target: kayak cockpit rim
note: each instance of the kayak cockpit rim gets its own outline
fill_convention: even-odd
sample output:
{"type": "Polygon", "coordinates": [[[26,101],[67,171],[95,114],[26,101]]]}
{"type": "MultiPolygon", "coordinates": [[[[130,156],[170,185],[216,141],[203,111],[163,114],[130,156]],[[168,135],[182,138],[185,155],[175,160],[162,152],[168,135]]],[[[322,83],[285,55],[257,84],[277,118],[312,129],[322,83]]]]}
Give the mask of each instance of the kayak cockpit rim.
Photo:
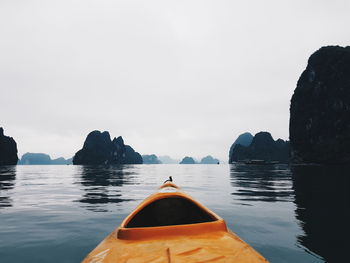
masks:
{"type": "Polygon", "coordinates": [[[164,237],[168,239],[172,236],[190,236],[206,234],[215,232],[221,235],[226,232],[228,232],[226,224],[224,220],[220,218],[220,220],[209,222],[195,224],[177,225],[154,227],[127,228],[121,227],[118,228],[111,234],[118,239],[127,240],[136,240],[155,239],[164,237]]]}
{"type": "MultiPolygon", "coordinates": [[[[206,232],[221,231],[227,231],[226,225],[223,219],[196,201],[180,191],[170,192],[159,192],[149,197],[128,216],[125,219],[117,230],[117,237],[120,239],[140,239],[156,237],[157,236],[189,234],[201,234],[206,232]]],[[[170,184],[165,187],[172,187],[170,184]]]]}
{"type": "Polygon", "coordinates": [[[227,229],[225,221],[213,212],[196,201],[190,198],[186,195],[180,192],[176,193],[156,194],[147,199],[128,216],[114,233],[118,239],[124,239],[128,240],[139,239],[150,239],[164,236],[195,235],[211,232],[227,232],[227,229]],[[153,216],[159,216],[158,220],[153,222],[156,218],[153,216]],[[173,218],[168,219],[168,215],[173,218]],[[182,213],[186,215],[181,215],[182,213]]]}

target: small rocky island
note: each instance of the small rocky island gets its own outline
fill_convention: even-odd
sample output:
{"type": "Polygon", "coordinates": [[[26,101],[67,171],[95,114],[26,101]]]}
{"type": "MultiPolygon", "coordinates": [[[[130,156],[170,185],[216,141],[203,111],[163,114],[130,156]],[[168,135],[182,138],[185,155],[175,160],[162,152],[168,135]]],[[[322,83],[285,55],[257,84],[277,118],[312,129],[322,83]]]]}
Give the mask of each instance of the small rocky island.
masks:
{"type": "Polygon", "coordinates": [[[202,158],[200,162],[200,164],[218,164],[221,162],[217,159],[212,157],[213,156],[208,155],[208,156],[202,158]]]}
{"type": "Polygon", "coordinates": [[[162,163],[163,164],[178,164],[180,161],[181,160],[173,159],[169,156],[165,155],[163,156],[159,156],[158,158],[162,163]]]}
{"type": "Polygon", "coordinates": [[[17,145],[15,141],[12,137],[6,136],[4,135],[4,131],[2,127],[0,127],[0,165],[16,165],[18,161],[17,150],[17,145]]]}
{"type": "Polygon", "coordinates": [[[162,164],[162,163],[155,154],[150,154],[152,155],[142,155],[143,163],[144,164],[162,164]]]}
{"type": "Polygon", "coordinates": [[[73,158],[73,164],[78,165],[90,165],[113,164],[142,164],[143,162],[142,157],[139,153],[134,151],[132,147],[124,144],[123,138],[120,136],[111,140],[110,134],[106,131],[102,132],[96,130],[89,133],[85,141],[82,149],[77,152],[73,158]]]}
{"type": "Polygon", "coordinates": [[[186,157],[183,158],[179,164],[196,164],[195,160],[191,157],[186,156],[186,157]]]}
{"type": "Polygon", "coordinates": [[[234,144],[232,151],[230,151],[229,159],[229,163],[247,160],[261,160],[269,162],[276,161],[282,163],[289,163],[290,157],[290,149],[289,142],[279,139],[275,141],[272,137],[270,133],[266,132],[258,132],[253,138],[251,142],[248,146],[242,145],[239,143],[234,144]]]}
{"type": "Polygon", "coordinates": [[[42,153],[25,153],[21,158],[18,163],[20,165],[65,165],[72,164],[72,158],[68,159],[66,159],[62,157],[54,159],[51,159],[50,155],[42,153]]]}
{"type": "Polygon", "coordinates": [[[310,56],[307,67],[301,75],[291,100],[290,111],[290,122],[289,129],[290,133],[291,155],[292,163],[344,164],[350,164],[350,46],[345,47],[335,46],[327,46],[320,49],[310,56]]]}

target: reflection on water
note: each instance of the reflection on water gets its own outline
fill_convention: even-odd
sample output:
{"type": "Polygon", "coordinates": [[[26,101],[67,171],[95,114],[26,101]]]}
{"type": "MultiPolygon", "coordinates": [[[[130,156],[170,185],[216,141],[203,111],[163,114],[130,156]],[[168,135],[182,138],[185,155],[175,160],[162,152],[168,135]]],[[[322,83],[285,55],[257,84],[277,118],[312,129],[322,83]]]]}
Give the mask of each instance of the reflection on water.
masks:
{"type": "Polygon", "coordinates": [[[267,202],[286,201],[290,201],[294,199],[293,191],[291,188],[291,174],[287,165],[254,165],[236,164],[230,166],[231,183],[234,189],[233,195],[239,200],[246,201],[263,201],[267,202]]]}
{"type": "Polygon", "coordinates": [[[102,204],[113,203],[118,203],[126,201],[130,201],[131,199],[122,198],[120,188],[125,184],[131,183],[136,184],[133,180],[133,173],[127,171],[127,167],[119,166],[79,166],[81,175],[80,179],[77,183],[81,184],[84,191],[83,196],[78,201],[85,204],[84,207],[92,211],[99,212],[104,212],[108,210],[102,204]]]}
{"type": "Polygon", "coordinates": [[[347,254],[350,243],[349,239],[350,229],[349,225],[350,223],[350,167],[321,167],[311,166],[307,167],[292,167],[293,179],[293,188],[295,192],[295,202],[297,206],[296,215],[305,234],[298,237],[298,242],[309,250],[323,257],[328,262],[343,262],[348,256],[347,254]]]}
{"type": "Polygon", "coordinates": [[[16,175],[16,166],[0,166],[0,208],[11,207],[12,205],[12,201],[11,199],[8,191],[14,188],[15,181],[16,175]]]}
{"type": "Polygon", "coordinates": [[[288,166],[274,165],[268,166],[237,164],[230,167],[230,174],[235,200],[245,201],[244,203],[250,205],[255,201],[272,202],[294,202],[296,206],[295,215],[297,221],[302,231],[296,238],[297,245],[302,247],[308,252],[321,257],[327,262],[341,262],[347,257],[346,253],[349,246],[350,224],[350,167],[299,166],[293,166],[290,170],[288,166]]]}

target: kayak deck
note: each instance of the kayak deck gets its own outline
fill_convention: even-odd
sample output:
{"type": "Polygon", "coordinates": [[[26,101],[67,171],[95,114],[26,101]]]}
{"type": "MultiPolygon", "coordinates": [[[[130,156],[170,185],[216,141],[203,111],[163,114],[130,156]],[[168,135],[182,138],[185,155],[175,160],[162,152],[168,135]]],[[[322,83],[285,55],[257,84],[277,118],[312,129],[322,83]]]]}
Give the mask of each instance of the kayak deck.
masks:
{"type": "Polygon", "coordinates": [[[248,245],[232,233],[219,231],[207,234],[190,236],[178,236],[164,240],[152,240],[134,241],[130,240],[126,241],[115,238],[118,234],[114,232],[94,250],[90,257],[83,261],[85,263],[96,263],[100,262],[109,263],[115,262],[126,263],[181,263],[185,262],[192,263],[217,262],[217,263],[230,262],[242,262],[247,263],[268,262],[248,245]]]}
{"type": "Polygon", "coordinates": [[[177,263],[232,262],[251,263],[268,262],[259,253],[233,233],[227,229],[225,221],[220,217],[183,192],[175,184],[168,183],[163,185],[159,191],[146,199],[128,216],[124,220],[119,227],[110,234],[84,259],[83,263],[163,263],[177,263]]]}

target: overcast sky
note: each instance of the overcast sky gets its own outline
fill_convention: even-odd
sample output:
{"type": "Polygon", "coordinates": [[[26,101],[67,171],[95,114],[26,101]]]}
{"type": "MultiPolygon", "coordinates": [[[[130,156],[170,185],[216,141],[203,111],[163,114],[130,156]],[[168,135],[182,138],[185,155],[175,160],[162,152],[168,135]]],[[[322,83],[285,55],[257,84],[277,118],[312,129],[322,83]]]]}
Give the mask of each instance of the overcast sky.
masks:
{"type": "Polygon", "coordinates": [[[209,154],[227,162],[229,147],[239,134],[248,131],[254,134],[260,131],[270,131],[274,138],[288,139],[289,105],[297,80],[306,66],[308,57],[323,45],[350,45],[350,1],[325,0],[203,1],[170,1],[62,0],[58,1],[0,0],[0,126],[4,127],[5,133],[16,140],[20,156],[26,152],[43,152],[55,157],[70,157],[81,148],[88,133],[93,130],[109,131],[112,137],[122,135],[125,142],[142,154],[168,155],[179,159],[186,155],[199,158],[209,154]]]}

